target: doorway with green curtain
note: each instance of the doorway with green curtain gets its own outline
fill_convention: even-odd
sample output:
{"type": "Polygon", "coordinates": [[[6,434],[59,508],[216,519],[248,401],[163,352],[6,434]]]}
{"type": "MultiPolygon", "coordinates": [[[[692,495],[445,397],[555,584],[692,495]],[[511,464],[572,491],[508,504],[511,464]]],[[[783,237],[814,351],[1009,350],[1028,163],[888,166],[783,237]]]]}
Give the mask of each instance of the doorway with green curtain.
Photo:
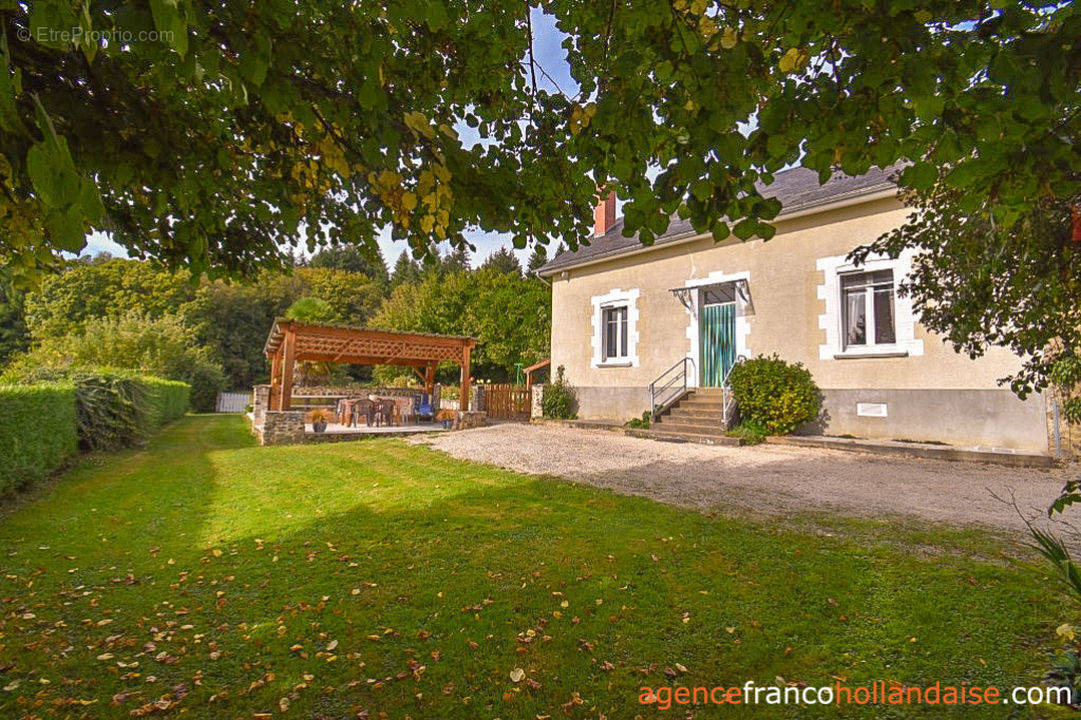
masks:
{"type": "Polygon", "coordinates": [[[736,360],[735,331],[736,307],[735,301],[710,302],[718,294],[703,293],[699,317],[699,326],[701,381],[701,387],[720,387],[727,373],[736,360]]]}

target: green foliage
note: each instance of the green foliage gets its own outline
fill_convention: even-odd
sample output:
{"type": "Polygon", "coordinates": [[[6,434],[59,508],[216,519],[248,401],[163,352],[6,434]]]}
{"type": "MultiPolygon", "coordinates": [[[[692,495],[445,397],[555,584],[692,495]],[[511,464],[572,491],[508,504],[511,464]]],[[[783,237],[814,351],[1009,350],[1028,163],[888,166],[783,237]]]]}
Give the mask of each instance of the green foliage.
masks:
{"type": "Polygon", "coordinates": [[[25,317],[25,294],[15,289],[8,272],[0,271],[0,368],[4,365],[10,357],[19,352],[26,350],[29,344],[29,332],[26,326],[25,317]]]}
{"type": "Polygon", "coordinates": [[[286,319],[294,320],[311,323],[333,323],[340,322],[340,318],[328,302],[317,297],[303,297],[294,302],[283,314],[286,319]]]}
{"type": "Polygon", "coordinates": [[[761,443],[771,434],[762,423],[751,419],[747,419],[726,431],[725,435],[731,437],[739,438],[747,445],[756,445],[761,443]]]}
{"type": "Polygon", "coordinates": [[[565,369],[561,364],[557,369],[557,375],[555,381],[545,386],[542,401],[542,413],[544,417],[558,419],[573,419],[577,417],[577,395],[576,391],[565,378],[565,369]]]}
{"type": "Polygon", "coordinates": [[[184,381],[192,386],[191,402],[194,409],[201,411],[213,411],[218,392],[224,387],[224,377],[220,366],[214,362],[209,349],[197,346],[192,332],[177,315],[165,315],[155,319],[135,311],[116,318],[103,317],[87,320],[78,334],[42,338],[28,353],[18,358],[7,372],[11,376],[22,377],[39,369],[67,369],[91,367],[104,367],[133,370],[170,379],[184,381]]]}
{"type": "Polygon", "coordinates": [[[348,245],[321,249],[312,256],[308,264],[311,268],[327,268],[362,274],[382,284],[389,280],[389,275],[383,258],[377,247],[373,248],[348,245]]]}
{"type": "Polygon", "coordinates": [[[420,267],[407,251],[403,251],[399,256],[394,266],[391,278],[391,284],[393,288],[403,284],[415,282],[420,278],[421,272],[420,267]]]}
{"type": "MultiPolygon", "coordinates": [[[[546,357],[549,352],[551,313],[549,288],[542,281],[487,269],[467,273],[457,272],[441,276],[430,274],[418,282],[397,286],[372,321],[373,326],[392,330],[425,332],[475,336],[480,342],[472,357],[473,373],[479,377],[501,380],[513,377],[515,363],[532,364],[546,357]]],[[[441,380],[457,381],[457,367],[449,364],[442,369],[441,380]]],[[[377,376],[385,378],[387,372],[381,369],[377,376]]]]}
{"type": "Polygon", "coordinates": [[[541,245],[537,245],[530,254],[527,264],[527,270],[531,273],[537,270],[548,262],[548,255],[545,246],[541,245]]]}
{"type": "Polygon", "coordinates": [[[515,275],[516,276],[521,275],[521,265],[516,255],[509,249],[505,247],[501,247],[486,258],[481,268],[497,272],[515,275]]]}
{"type": "Polygon", "coordinates": [[[112,450],[139,444],[164,424],[184,414],[187,410],[190,391],[184,383],[171,382],[122,370],[108,369],[53,369],[41,368],[25,373],[20,380],[22,383],[61,382],[74,384],[75,398],[75,424],[80,448],[85,451],[112,450]]]}
{"type": "Polygon", "coordinates": [[[815,418],[820,408],[821,395],[808,370],[801,363],[791,364],[774,355],[768,357],[762,356],[736,364],[728,376],[737,404],[739,413],[744,424],[751,423],[749,431],[778,435],[788,434],[794,431],[798,426],[815,418]]]}
{"type": "Polygon", "coordinates": [[[625,423],[624,427],[636,429],[649,429],[651,426],[651,415],[650,411],[644,411],[641,418],[633,418],[625,423]]]}
{"type": "Polygon", "coordinates": [[[144,376],[139,379],[147,387],[147,425],[152,430],[157,430],[167,423],[185,415],[191,405],[192,386],[187,383],[173,380],[168,380],[151,376],[144,376]]]}
{"type": "Polygon", "coordinates": [[[472,227],[511,233],[518,248],[548,237],[587,241],[597,183],[611,186],[624,198],[625,228],[650,243],[680,210],[698,231],[770,238],[780,207],[765,188],[779,168],[796,161],[825,175],[836,167],[851,175],[903,159],[913,161],[901,178],[906,187],[923,191],[941,182],[974,201],[994,197],[995,215],[1005,229],[1042,199],[1078,197],[1078,64],[1073,56],[1081,35],[1074,2],[989,0],[822,3],[694,1],[624,5],[553,0],[531,15],[558,27],[573,85],[562,89],[540,86],[521,4],[498,0],[479,11],[464,3],[201,3],[194,0],[73,4],[65,0],[41,0],[5,10],[12,43],[0,51],[0,127],[6,193],[0,196],[0,255],[23,275],[54,265],[59,251],[78,251],[89,228],[107,229],[125,248],[196,269],[244,272],[283,261],[295,246],[355,245],[373,249],[384,226],[421,256],[472,227]],[[90,29],[139,37],[150,28],[169,33],[167,41],[102,42],[90,29]],[[64,39],[48,31],[82,29],[64,39]]]}
{"type": "Polygon", "coordinates": [[[34,338],[63,336],[79,332],[88,320],[104,318],[115,319],[134,312],[151,319],[156,319],[176,311],[179,306],[193,298],[196,290],[187,273],[166,271],[154,263],[109,258],[76,262],[62,272],[44,278],[39,289],[28,296],[26,304],[26,323],[34,338]]]}
{"type": "Polygon", "coordinates": [[[76,411],[75,388],[71,384],[56,384],[14,385],[0,385],[0,459],[0,498],[34,481],[40,480],[75,454],[77,446],[75,415],[76,411]]]}

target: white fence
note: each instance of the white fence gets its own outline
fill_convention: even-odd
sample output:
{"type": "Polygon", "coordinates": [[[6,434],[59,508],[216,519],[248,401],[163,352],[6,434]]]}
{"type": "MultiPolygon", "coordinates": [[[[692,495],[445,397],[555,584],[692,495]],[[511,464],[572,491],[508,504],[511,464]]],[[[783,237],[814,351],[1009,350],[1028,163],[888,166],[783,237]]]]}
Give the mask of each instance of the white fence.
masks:
{"type": "Polygon", "coordinates": [[[251,404],[251,394],[242,392],[223,392],[219,393],[216,411],[223,413],[237,413],[244,412],[247,405],[251,404]]]}

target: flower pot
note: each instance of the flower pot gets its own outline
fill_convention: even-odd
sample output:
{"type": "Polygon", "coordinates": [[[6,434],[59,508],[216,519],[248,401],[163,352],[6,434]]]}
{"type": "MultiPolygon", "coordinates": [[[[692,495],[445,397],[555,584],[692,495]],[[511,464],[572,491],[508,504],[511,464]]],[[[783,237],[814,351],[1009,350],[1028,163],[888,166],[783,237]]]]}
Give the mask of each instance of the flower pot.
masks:
{"type": "Polygon", "coordinates": [[[312,425],[313,431],[317,433],[321,433],[325,431],[327,427],[327,421],[321,419],[315,421],[312,425]]]}

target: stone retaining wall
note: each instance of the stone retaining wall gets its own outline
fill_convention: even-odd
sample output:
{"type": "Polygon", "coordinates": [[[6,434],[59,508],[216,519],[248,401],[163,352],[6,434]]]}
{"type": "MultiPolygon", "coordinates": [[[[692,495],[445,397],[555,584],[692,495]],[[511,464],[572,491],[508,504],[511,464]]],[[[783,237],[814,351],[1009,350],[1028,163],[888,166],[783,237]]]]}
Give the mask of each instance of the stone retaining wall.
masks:
{"type": "Polygon", "coordinates": [[[305,411],[266,411],[262,423],[253,423],[253,433],[258,439],[261,445],[299,444],[305,442],[305,411]]]}

